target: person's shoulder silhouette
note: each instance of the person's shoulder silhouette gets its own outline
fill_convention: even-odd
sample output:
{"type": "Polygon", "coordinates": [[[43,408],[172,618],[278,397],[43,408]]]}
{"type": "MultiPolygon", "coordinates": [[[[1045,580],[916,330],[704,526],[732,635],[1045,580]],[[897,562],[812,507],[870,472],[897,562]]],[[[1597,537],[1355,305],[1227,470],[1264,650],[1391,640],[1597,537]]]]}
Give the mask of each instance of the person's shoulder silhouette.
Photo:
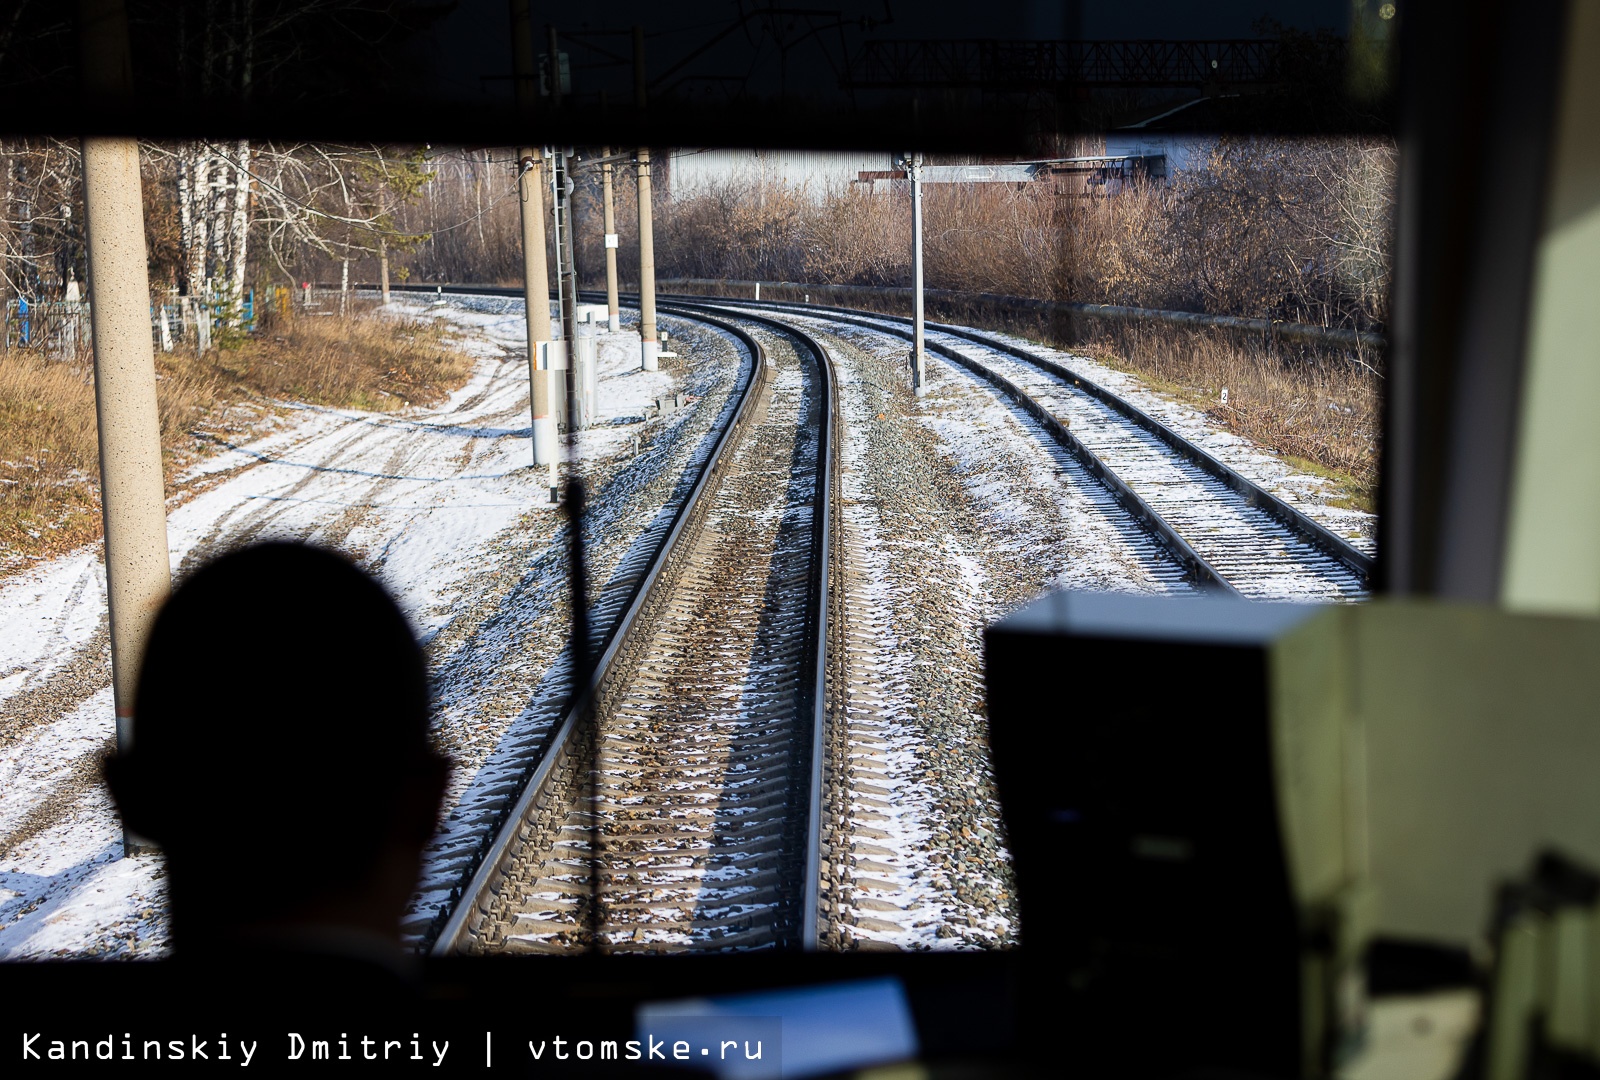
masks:
{"type": "Polygon", "coordinates": [[[399,945],[399,919],[416,882],[422,850],[435,827],[448,766],[430,747],[426,661],[405,617],[385,588],[340,555],[302,544],[275,542],[240,549],[201,567],[177,588],[154,621],[139,673],[130,751],[106,762],[106,777],[129,831],[161,848],[168,868],[174,956],[180,969],[197,970],[264,1000],[289,996],[301,1002],[403,997],[408,991],[399,945]]]}

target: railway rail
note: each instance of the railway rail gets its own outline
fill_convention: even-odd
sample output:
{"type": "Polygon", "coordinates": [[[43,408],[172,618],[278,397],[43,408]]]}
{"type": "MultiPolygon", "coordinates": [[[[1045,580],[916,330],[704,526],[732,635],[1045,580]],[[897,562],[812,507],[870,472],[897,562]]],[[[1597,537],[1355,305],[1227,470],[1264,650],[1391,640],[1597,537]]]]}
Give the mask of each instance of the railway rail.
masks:
{"type": "MultiPolygon", "coordinates": [[[[1128,401],[1048,357],[997,336],[966,328],[928,323],[927,349],[983,379],[1036,419],[1106,487],[1116,501],[1162,544],[1195,583],[1262,599],[1357,599],[1367,593],[1374,560],[1368,555],[1128,401]]],[[[837,308],[773,301],[674,298],[701,311],[739,312],[758,309],[853,327],[910,342],[909,319],[837,308]]]]}
{"type": "Polygon", "coordinates": [[[435,952],[667,951],[751,947],[814,947],[817,936],[822,753],[835,397],[828,354],[810,335],[761,316],[738,315],[741,326],[682,309],[676,313],[719,327],[741,340],[752,358],[750,378],[728,425],[654,559],[649,562],[597,666],[592,693],[578,695],[433,942],[435,952]]]}
{"type": "MultiPolygon", "coordinates": [[[[812,947],[833,926],[818,908],[827,848],[840,838],[820,833],[823,761],[841,752],[826,739],[829,540],[836,421],[831,360],[814,333],[906,341],[908,320],[816,305],[664,296],[661,311],[718,327],[741,340],[752,358],[749,379],[696,483],[658,545],[636,545],[621,591],[613,588],[597,602],[597,622],[611,625],[593,688],[570,707],[493,837],[476,855],[472,879],[435,924],[436,952],[667,951],[748,947],[812,947]]],[[[987,383],[1034,420],[1152,540],[1153,558],[1172,567],[1156,576],[1262,598],[1355,598],[1364,592],[1371,558],[1141,410],[1052,359],[982,331],[929,324],[928,349],[987,383]]],[[[462,288],[450,292],[500,294],[511,290],[462,288]]]]}

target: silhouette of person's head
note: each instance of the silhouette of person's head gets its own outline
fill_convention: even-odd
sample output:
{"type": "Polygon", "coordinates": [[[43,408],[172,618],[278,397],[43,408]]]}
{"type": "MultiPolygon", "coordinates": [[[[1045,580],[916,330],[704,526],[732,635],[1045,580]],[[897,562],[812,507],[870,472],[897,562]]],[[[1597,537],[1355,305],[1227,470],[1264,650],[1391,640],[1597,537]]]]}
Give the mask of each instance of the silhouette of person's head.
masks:
{"type": "Polygon", "coordinates": [[[418,876],[421,853],[435,826],[446,777],[446,762],[429,748],[429,696],[424,656],[402,612],[381,585],[339,555],[296,543],[265,543],[225,555],[196,571],[170,597],[153,626],[139,675],[130,751],[106,763],[107,778],[128,829],[162,847],[168,866],[174,951],[181,958],[237,952],[320,934],[398,940],[399,918],[418,876]]]}

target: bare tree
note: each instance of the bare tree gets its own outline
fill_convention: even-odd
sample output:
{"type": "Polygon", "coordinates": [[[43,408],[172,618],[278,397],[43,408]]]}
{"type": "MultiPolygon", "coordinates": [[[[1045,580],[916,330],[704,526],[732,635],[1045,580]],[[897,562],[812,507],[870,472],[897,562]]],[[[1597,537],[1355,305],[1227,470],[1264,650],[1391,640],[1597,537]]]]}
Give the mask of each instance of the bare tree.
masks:
{"type": "Polygon", "coordinates": [[[58,139],[32,139],[0,145],[5,161],[4,219],[0,223],[0,276],[9,295],[34,300],[59,298],[68,280],[82,278],[84,267],[82,220],[82,184],[77,145],[58,139]]]}

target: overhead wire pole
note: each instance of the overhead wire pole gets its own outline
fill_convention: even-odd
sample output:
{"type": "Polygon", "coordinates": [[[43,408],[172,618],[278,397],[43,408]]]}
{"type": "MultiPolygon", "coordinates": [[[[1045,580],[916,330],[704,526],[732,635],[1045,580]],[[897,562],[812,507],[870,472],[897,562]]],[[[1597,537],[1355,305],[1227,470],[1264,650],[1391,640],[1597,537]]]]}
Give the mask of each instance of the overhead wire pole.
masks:
{"type": "MultiPolygon", "coordinates": [[[[83,137],[82,152],[106,570],[117,747],[121,755],[130,752],[136,680],[150,628],[171,587],[169,560],[139,154],[135,138],[83,137]]],[[[126,107],[132,92],[131,63],[126,15],[122,0],[81,0],[79,10],[85,99],[112,110],[126,107]]],[[[153,844],[124,829],[123,842],[127,855],[154,848],[153,844]]]]}
{"type": "Polygon", "coordinates": [[[915,396],[922,397],[926,391],[926,360],[925,343],[922,206],[922,155],[909,153],[905,157],[906,166],[911,183],[912,195],[913,272],[913,346],[911,355],[912,381],[915,396]]]}
{"type": "Polygon", "coordinates": [[[549,307],[549,284],[543,213],[543,194],[542,153],[533,147],[524,147],[519,150],[519,197],[521,214],[525,285],[524,290],[526,316],[531,403],[534,467],[545,466],[548,470],[547,484],[552,502],[558,499],[557,467],[558,455],[556,424],[552,411],[552,377],[554,344],[549,307]]]}
{"type": "MultiPolygon", "coordinates": [[[[650,154],[647,148],[637,150],[637,203],[640,257],[639,287],[640,303],[641,366],[643,370],[653,371],[659,368],[655,300],[655,273],[653,253],[653,228],[651,196],[650,154]]],[[[642,121],[647,107],[647,87],[644,56],[644,37],[642,25],[635,25],[633,29],[635,92],[635,105],[642,121]]]]}
{"type": "Polygon", "coordinates": [[[640,303],[641,365],[643,370],[653,371],[658,369],[659,342],[657,336],[655,297],[655,272],[653,254],[653,228],[651,199],[650,151],[642,147],[637,153],[637,190],[640,256],[640,303]]]}
{"type": "MultiPolygon", "coordinates": [[[[552,409],[550,380],[552,331],[549,309],[549,287],[543,212],[543,178],[541,153],[531,145],[518,148],[518,190],[523,251],[533,465],[547,467],[550,501],[558,500],[556,431],[552,409]]],[[[511,26],[517,106],[531,124],[537,95],[529,0],[511,0],[511,26]]]]}
{"type": "MultiPolygon", "coordinates": [[[[618,237],[616,230],[613,191],[613,163],[606,159],[601,166],[603,201],[603,218],[607,292],[608,325],[609,331],[616,332],[620,329],[620,316],[617,267],[618,237]]],[[[609,159],[612,153],[608,147],[603,150],[603,158],[609,159]]]]}

